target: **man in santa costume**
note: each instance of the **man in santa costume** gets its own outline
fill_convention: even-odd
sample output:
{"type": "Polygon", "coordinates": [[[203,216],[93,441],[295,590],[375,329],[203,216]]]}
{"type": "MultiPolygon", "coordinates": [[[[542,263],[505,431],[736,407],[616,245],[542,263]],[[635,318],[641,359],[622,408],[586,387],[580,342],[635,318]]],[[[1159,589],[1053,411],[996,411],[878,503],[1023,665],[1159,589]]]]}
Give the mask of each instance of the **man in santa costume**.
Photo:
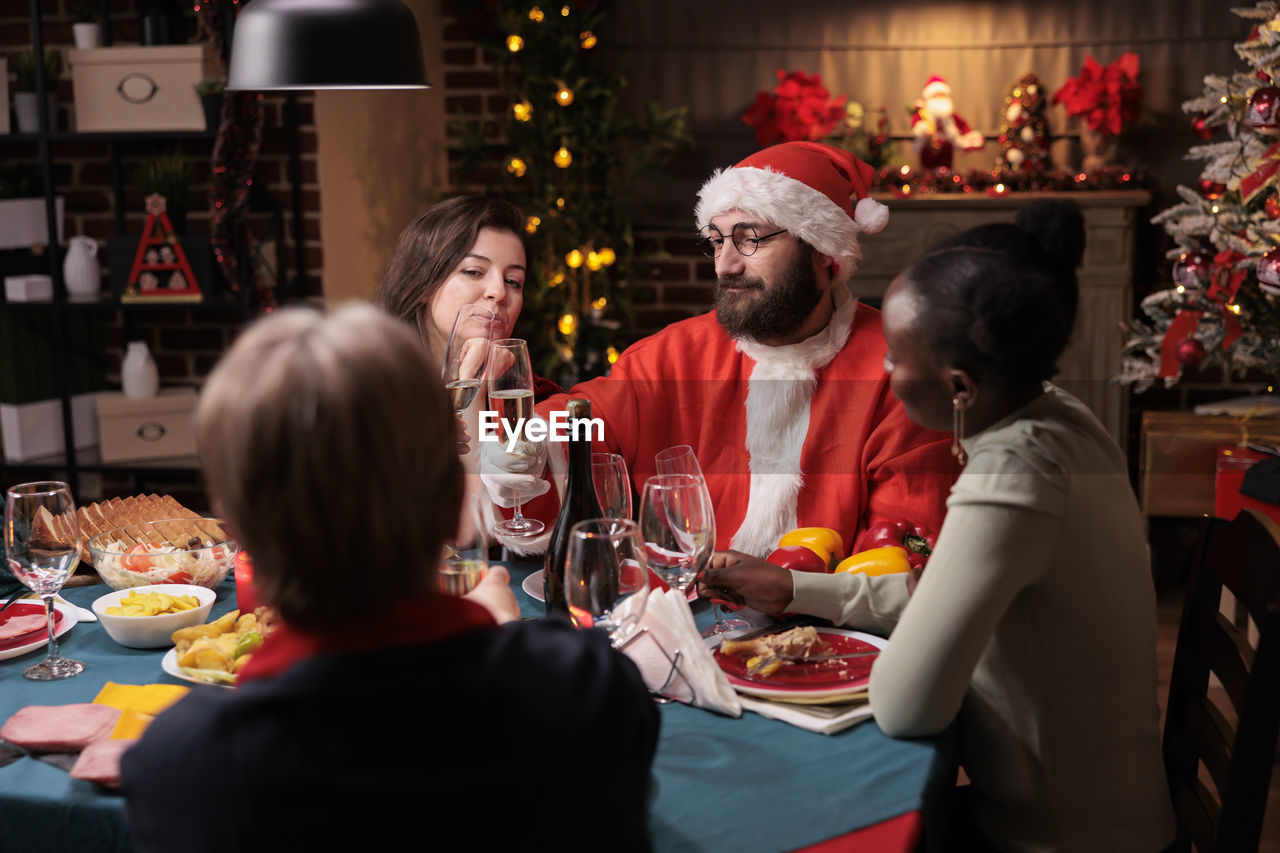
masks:
{"type": "MultiPolygon", "coordinates": [[[[804,525],[838,529],[849,548],[869,523],[903,517],[939,530],[953,473],[948,436],[912,425],[891,390],[883,366],[886,348],[878,312],[854,299],[847,285],[861,255],[858,235],[883,229],[889,210],[867,196],[875,170],[848,152],[812,142],[791,142],[769,147],[714,175],[700,189],[695,215],[705,247],[716,260],[715,310],[675,324],[626,348],[608,376],[591,380],[537,406],[542,415],[564,409],[569,398],[588,398],[606,425],[604,447],[625,457],[637,497],[656,470],[654,455],[673,445],[691,445],[700,461],[717,515],[717,546],[767,557],[785,532],[804,525]]],[[[489,443],[483,453],[481,472],[495,500],[510,507],[508,487],[549,488],[506,472],[499,446],[489,443]]],[[[554,519],[553,505],[539,513],[554,519]]],[[[554,505],[554,494],[539,502],[554,505]]]]}
{"type": "Polygon", "coordinates": [[[920,160],[921,167],[927,169],[951,169],[955,146],[967,151],[981,148],[985,140],[981,133],[973,130],[964,118],[954,112],[951,88],[942,77],[934,75],[929,78],[922,91],[922,97],[916,101],[912,117],[913,147],[920,160]]]}

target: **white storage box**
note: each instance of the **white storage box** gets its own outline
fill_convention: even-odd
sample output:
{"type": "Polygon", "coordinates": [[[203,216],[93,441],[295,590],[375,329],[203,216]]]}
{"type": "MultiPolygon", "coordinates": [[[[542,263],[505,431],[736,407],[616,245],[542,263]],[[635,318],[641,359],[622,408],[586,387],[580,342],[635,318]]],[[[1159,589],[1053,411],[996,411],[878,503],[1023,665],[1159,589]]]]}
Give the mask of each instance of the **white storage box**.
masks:
{"type": "MultiPolygon", "coordinates": [[[[0,404],[0,432],[2,432],[4,455],[7,462],[18,463],[63,452],[65,448],[60,399],[53,399],[18,405],[0,404]]],[[[92,447],[98,443],[98,421],[95,411],[95,394],[87,393],[71,397],[74,439],[77,450],[92,447]]]]}
{"type": "Polygon", "coordinates": [[[197,394],[193,387],[161,389],[159,396],[148,398],[128,398],[119,392],[104,392],[96,395],[98,416],[101,435],[101,455],[103,463],[110,463],[179,457],[196,456],[196,440],[194,418],[197,394]]]}
{"type": "MultiPolygon", "coordinates": [[[[28,249],[35,245],[45,245],[49,244],[45,199],[41,198],[6,199],[0,200],[0,249],[28,249]]],[[[55,196],[56,219],[59,244],[63,239],[64,199],[60,196],[55,196]]]]}
{"type": "Polygon", "coordinates": [[[219,75],[215,58],[207,43],[193,45],[129,46],[70,51],[76,122],[76,130],[82,132],[115,131],[205,130],[205,114],[194,86],[205,78],[219,75]]]}
{"type": "Polygon", "coordinates": [[[9,302],[22,302],[51,301],[53,297],[52,277],[42,274],[29,274],[4,277],[4,284],[5,299],[9,302]]]}

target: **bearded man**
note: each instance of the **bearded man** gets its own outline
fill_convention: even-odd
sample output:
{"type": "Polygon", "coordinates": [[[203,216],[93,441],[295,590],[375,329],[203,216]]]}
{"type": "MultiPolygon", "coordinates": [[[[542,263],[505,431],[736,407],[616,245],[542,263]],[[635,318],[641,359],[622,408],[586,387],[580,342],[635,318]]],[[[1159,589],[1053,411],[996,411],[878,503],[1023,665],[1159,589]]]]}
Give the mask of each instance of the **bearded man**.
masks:
{"type": "MultiPolygon", "coordinates": [[[[881,520],[905,518],[939,530],[954,472],[947,435],[911,424],[890,389],[883,366],[886,349],[878,311],[855,300],[847,285],[861,255],[858,234],[882,230],[889,211],[868,196],[874,170],[848,152],[810,141],[773,145],[712,176],[700,190],[695,214],[703,250],[716,261],[715,310],[675,324],[626,348],[608,376],[587,381],[537,406],[540,414],[563,410],[568,398],[587,398],[605,425],[604,443],[596,447],[623,455],[638,497],[646,479],[656,473],[655,454],[676,444],[694,448],[717,514],[717,546],[766,557],[784,533],[799,526],[834,527],[850,548],[867,526],[881,520]]],[[[511,507],[513,490],[525,497],[548,490],[549,484],[504,464],[499,445],[487,445],[480,471],[496,503],[511,507]]],[[[523,512],[554,518],[554,493],[525,507],[523,512]]],[[[546,538],[506,543],[521,553],[536,553],[546,538]]]]}

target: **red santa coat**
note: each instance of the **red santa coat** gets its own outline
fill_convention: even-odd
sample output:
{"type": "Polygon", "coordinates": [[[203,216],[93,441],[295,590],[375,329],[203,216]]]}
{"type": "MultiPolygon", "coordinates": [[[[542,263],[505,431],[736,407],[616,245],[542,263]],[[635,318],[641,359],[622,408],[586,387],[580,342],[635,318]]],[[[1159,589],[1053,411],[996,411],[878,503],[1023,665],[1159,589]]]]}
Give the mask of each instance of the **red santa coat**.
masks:
{"type": "MultiPolygon", "coordinates": [[[[626,460],[638,499],[646,479],[656,473],[655,454],[668,447],[685,443],[695,448],[717,515],[717,548],[733,548],[765,557],[783,533],[798,526],[826,526],[840,531],[848,548],[868,525],[884,518],[908,518],[939,530],[954,472],[947,435],[912,425],[891,391],[883,366],[885,347],[879,312],[850,299],[838,308],[826,331],[798,345],[775,348],[732,340],[718,324],[713,312],[680,322],[627,348],[608,376],[579,384],[567,395],[554,396],[537,407],[541,414],[564,409],[569,397],[591,399],[593,416],[605,421],[604,444],[595,449],[617,452],[626,460]]],[[[544,515],[555,498],[539,499],[544,515]]]]}

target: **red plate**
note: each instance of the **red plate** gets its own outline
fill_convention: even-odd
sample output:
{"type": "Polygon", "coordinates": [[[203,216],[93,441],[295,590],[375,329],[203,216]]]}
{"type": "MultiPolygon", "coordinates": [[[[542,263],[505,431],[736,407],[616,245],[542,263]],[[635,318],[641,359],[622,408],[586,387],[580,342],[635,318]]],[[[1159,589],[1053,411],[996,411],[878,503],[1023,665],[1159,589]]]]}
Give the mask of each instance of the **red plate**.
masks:
{"type": "MultiPolygon", "coordinates": [[[[865,694],[875,657],[811,662],[788,662],[768,676],[748,675],[746,671],[748,657],[743,655],[723,655],[715,648],[714,658],[733,687],[743,693],[785,701],[839,701],[858,694],[865,694]]],[[[828,647],[816,654],[848,654],[881,650],[888,641],[870,634],[839,628],[817,628],[818,633],[828,647]]]]}
{"type": "MultiPolygon", "coordinates": [[[[39,615],[43,619],[45,612],[43,603],[33,602],[20,602],[14,604],[0,616],[0,626],[5,625],[13,617],[25,617],[39,615]]],[[[47,634],[47,625],[42,621],[38,628],[14,637],[0,640],[0,652],[28,644],[43,637],[47,634]]],[[[55,632],[60,628],[64,615],[60,610],[55,608],[54,616],[55,632]]]]}

